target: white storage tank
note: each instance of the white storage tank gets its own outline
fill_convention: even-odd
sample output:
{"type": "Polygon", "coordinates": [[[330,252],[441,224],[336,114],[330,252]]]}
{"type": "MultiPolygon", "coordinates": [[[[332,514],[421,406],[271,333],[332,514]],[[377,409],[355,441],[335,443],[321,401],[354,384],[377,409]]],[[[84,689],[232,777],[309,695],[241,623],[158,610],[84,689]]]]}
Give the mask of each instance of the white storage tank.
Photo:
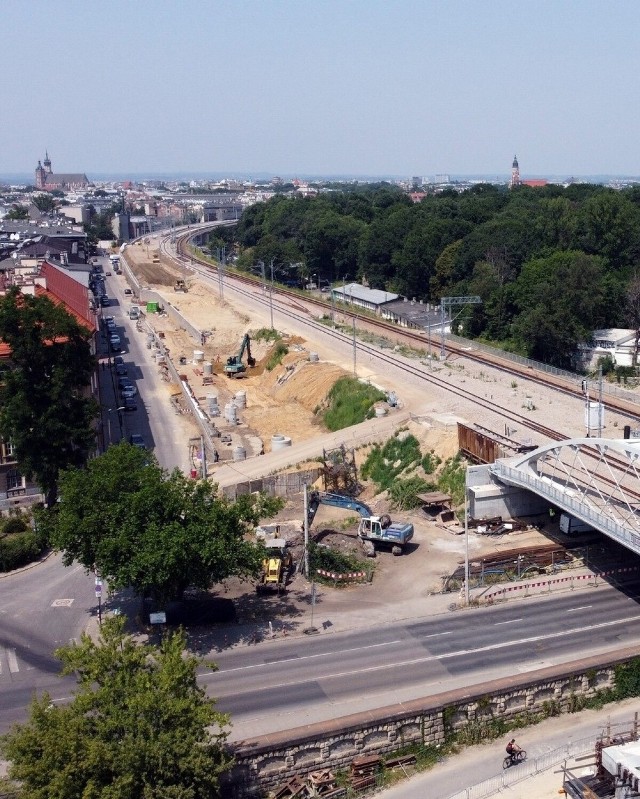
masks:
{"type": "Polygon", "coordinates": [[[237,421],[237,409],[236,405],[232,402],[225,404],[224,415],[225,419],[234,425],[237,421]]]}
{"type": "Polygon", "coordinates": [[[310,352],[309,359],[310,362],[317,362],[319,361],[319,357],[318,353],[314,352],[310,352]]]}
{"type": "Polygon", "coordinates": [[[193,358],[194,362],[202,362],[204,359],[204,352],[200,350],[194,350],[193,353],[193,358]]]}
{"type": "Polygon", "coordinates": [[[233,461],[241,461],[246,459],[246,451],[244,447],[240,446],[233,447],[233,461]]]}
{"type": "Polygon", "coordinates": [[[382,405],[379,405],[375,406],[375,416],[378,417],[384,417],[387,413],[387,409],[382,405]]]}
{"type": "Polygon", "coordinates": [[[276,451],[284,449],[291,446],[292,442],[291,438],[280,434],[274,434],[271,438],[271,450],[276,451]]]}
{"type": "Polygon", "coordinates": [[[246,407],[246,391],[242,390],[235,393],[234,402],[237,408],[241,409],[246,407]]]}
{"type": "Polygon", "coordinates": [[[211,362],[204,362],[203,365],[203,374],[207,376],[211,376],[213,373],[213,366],[211,362]]]}

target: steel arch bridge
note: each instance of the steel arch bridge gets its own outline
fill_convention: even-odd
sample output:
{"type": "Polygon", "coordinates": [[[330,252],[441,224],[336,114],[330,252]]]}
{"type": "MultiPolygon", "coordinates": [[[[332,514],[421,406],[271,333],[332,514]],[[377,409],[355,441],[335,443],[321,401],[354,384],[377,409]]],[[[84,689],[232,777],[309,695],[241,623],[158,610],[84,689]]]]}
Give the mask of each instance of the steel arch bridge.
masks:
{"type": "Polygon", "coordinates": [[[590,525],[640,555],[640,439],[618,440],[594,438],[577,438],[548,444],[515,459],[499,460],[489,466],[492,474],[502,483],[527,489],[548,500],[553,505],[590,525]]]}

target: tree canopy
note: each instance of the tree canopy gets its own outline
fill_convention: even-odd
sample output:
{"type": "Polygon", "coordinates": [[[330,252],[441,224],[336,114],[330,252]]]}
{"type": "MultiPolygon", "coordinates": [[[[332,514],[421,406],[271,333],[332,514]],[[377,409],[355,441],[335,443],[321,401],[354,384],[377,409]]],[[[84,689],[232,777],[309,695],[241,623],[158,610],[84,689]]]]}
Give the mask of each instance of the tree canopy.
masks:
{"type": "Polygon", "coordinates": [[[197,658],[184,654],[186,642],[182,632],[167,635],[159,647],[137,645],[124,631],[123,617],[106,619],[97,644],[84,634],[79,644],[56,650],[64,675],[77,674],[78,686],[70,703],[53,705],[47,693],[32,700],[28,721],[14,728],[0,743],[3,756],[10,761],[9,777],[20,785],[18,795],[23,799],[209,799],[219,795],[219,775],[231,765],[222,748],[227,735],[228,716],[215,711],[215,704],[196,683],[197,658]]]}
{"type": "Polygon", "coordinates": [[[216,496],[216,487],[209,482],[189,480],[177,470],[170,474],[160,468],[148,453],[126,443],[109,448],[104,454],[90,461],[84,470],[66,470],[60,477],[60,500],[51,520],[50,538],[54,546],[63,551],[65,563],[78,561],[88,569],[96,567],[113,588],[131,587],[140,596],[153,598],[160,603],[179,598],[187,587],[207,588],[231,575],[248,576],[258,574],[264,552],[245,535],[263,518],[274,514],[281,506],[281,500],[264,497],[245,496],[232,503],[216,496]]]}
{"type": "Polygon", "coordinates": [[[12,288],[0,300],[0,339],[10,346],[11,355],[0,376],[0,436],[11,441],[21,470],[30,479],[34,478],[45,492],[49,505],[55,501],[59,470],[84,464],[95,443],[93,424],[98,409],[95,401],[83,392],[89,384],[95,364],[89,345],[89,333],[62,307],[51,302],[48,298],[21,294],[17,288],[12,288]]]}
{"type": "Polygon", "coordinates": [[[279,197],[247,208],[235,232],[239,253],[238,266],[248,268],[258,260],[276,259],[276,276],[282,264],[301,262],[300,271],[333,282],[346,279],[365,281],[370,287],[390,291],[422,301],[438,303],[443,296],[479,294],[484,303],[475,309],[464,332],[550,363],[568,364],[593,322],[602,327],[620,327],[626,323],[628,285],[640,264],[640,190],[635,187],[619,191],[592,184],[532,188],[524,185],[515,189],[480,184],[467,191],[450,190],[426,196],[414,205],[400,189],[384,185],[336,189],[311,198],[279,197]],[[531,291],[531,277],[543,260],[570,279],[564,284],[547,274],[544,279],[546,290],[531,291]],[[591,282],[591,301],[575,270],[566,264],[584,263],[591,282]],[[525,294],[534,307],[521,301],[525,294]],[[566,294],[576,291],[575,302],[566,294]]]}

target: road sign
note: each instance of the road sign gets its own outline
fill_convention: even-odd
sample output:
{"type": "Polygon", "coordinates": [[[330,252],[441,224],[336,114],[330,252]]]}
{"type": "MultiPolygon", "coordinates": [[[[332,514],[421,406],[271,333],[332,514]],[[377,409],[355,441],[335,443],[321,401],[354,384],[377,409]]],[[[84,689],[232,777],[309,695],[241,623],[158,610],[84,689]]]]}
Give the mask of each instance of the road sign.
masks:
{"type": "Polygon", "coordinates": [[[95,588],[95,596],[98,598],[102,596],[102,582],[97,580],[96,579],[95,588]]]}
{"type": "Polygon", "coordinates": [[[155,613],[150,613],[150,624],[166,624],[166,612],[157,612],[155,613]]]}

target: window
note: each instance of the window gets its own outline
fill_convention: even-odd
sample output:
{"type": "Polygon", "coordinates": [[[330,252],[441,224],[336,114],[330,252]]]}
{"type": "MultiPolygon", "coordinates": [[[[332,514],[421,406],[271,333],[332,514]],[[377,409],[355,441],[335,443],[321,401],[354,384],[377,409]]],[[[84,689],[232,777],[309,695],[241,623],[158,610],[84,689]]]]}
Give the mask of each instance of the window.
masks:
{"type": "Polygon", "coordinates": [[[6,475],[7,485],[7,491],[23,488],[24,479],[20,472],[16,468],[8,471],[6,475]]]}

